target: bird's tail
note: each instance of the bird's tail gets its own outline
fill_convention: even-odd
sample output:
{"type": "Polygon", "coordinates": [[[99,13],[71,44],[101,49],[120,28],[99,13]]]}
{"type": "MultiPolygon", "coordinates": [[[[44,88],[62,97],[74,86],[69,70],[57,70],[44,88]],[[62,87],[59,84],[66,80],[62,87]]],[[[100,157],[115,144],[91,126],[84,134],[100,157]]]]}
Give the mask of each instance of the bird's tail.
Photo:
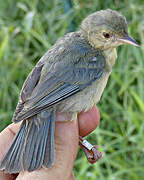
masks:
{"type": "Polygon", "coordinates": [[[34,116],[27,120],[24,120],[11,145],[6,153],[3,158],[0,164],[0,170],[6,169],[5,170],[6,173],[17,173],[23,170],[32,171],[36,169],[38,169],[42,166],[49,168],[52,164],[54,161],[54,116],[55,112],[54,111],[48,112],[44,111],[46,112],[42,112],[39,114],[34,116]]]}

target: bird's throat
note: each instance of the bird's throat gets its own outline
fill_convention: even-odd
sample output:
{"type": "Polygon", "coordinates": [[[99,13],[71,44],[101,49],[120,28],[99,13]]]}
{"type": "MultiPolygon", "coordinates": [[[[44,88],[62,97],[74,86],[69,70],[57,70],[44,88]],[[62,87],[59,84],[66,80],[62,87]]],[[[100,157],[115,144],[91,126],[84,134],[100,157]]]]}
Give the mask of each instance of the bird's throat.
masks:
{"type": "Polygon", "coordinates": [[[113,49],[107,49],[103,51],[103,53],[106,59],[106,68],[108,71],[112,71],[112,67],[113,67],[117,58],[117,53],[116,48],[111,48],[113,49]]]}

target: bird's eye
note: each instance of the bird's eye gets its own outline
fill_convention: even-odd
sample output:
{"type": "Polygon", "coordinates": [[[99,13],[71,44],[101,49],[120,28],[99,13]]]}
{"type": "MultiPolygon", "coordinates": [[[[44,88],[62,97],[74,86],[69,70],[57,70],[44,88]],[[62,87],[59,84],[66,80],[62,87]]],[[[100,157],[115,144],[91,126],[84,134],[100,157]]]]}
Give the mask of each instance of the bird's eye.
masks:
{"type": "Polygon", "coordinates": [[[106,32],[103,32],[103,36],[107,39],[110,38],[110,34],[106,32]]]}

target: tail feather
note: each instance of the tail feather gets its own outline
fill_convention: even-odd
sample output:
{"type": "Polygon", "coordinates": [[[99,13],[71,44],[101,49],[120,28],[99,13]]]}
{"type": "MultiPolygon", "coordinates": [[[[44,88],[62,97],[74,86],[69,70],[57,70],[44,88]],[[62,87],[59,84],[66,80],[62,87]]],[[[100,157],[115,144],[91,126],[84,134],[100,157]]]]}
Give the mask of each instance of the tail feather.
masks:
{"type": "Polygon", "coordinates": [[[27,158],[27,155],[28,153],[32,155],[32,154],[35,149],[35,146],[34,148],[37,138],[38,138],[36,134],[33,132],[35,132],[35,128],[34,126],[35,124],[31,121],[34,121],[35,117],[32,117],[34,118],[30,120],[29,123],[29,129],[28,127],[29,132],[27,132],[27,136],[26,137],[25,142],[27,142],[25,145],[25,146],[22,157],[23,165],[23,169],[26,169],[25,165],[26,163],[28,167],[30,166],[32,159],[33,156],[28,156],[27,158]]]}
{"type": "Polygon", "coordinates": [[[53,111],[47,112],[45,111],[40,114],[33,117],[28,120],[24,120],[9,149],[5,155],[1,163],[0,164],[0,170],[5,169],[5,172],[10,173],[17,173],[23,170],[32,171],[36,169],[38,169],[42,166],[49,167],[51,166],[54,160],[54,116],[55,112],[53,111]]]}
{"type": "MultiPolygon", "coordinates": [[[[54,129],[55,122],[53,121],[50,122],[49,131],[48,138],[45,150],[45,153],[43,165],[44,167],[49,168],[52,164],[54,161],[54,150],[53,152],[54,146],[54,137],[52,133],[52,132],[54,129]]],[[[53,119],[55,118],[54,115],[54,113],[51,113],[51,117],[49,118],[53,119]]]]}
{"type": "MultiPolygon", "coordinates": [[[[44,154],[46,146],[46,143],[48,138],[48,134],[50,123],[52,121],[45,121],[45,125],[41,127],[37,127],[38,129],[37,138],[36,136],[37,140],[36,139],[35,143],[33,143],[34,150],[33,150],[30,164],[28,170],[31,171],[34,169],[38,169],[42,166],[44,158],[44,154]],[[44,135],[46,136],[43,136],[44,135]]],[[[27,153],[24,154],[27,156],[27,153]]],[[[27,162],[26,165],[27,167],[27,162]]],[[[34,126],[36,126],[35,124],[34,126]]],[[[27,147],[26,148],[27,150],[27,147]]],[[[50,148],[51,150],[51,147],[50,148]]]]}
{"type": "Polygon", "coordinates": [[[8,173],[18,172],[22,169],[20,168],[21,164],[20,163],[21,153],[24,147],[25,133],[26,135],[25,129],[25,125],[23,122],[20,129],[18,132],[12,142],[12,144],[6,153],[0,165],[0,169],[6,169],[4,170],[8,173]],[[20,142],[22,143],[19,143],[20,142]]]}

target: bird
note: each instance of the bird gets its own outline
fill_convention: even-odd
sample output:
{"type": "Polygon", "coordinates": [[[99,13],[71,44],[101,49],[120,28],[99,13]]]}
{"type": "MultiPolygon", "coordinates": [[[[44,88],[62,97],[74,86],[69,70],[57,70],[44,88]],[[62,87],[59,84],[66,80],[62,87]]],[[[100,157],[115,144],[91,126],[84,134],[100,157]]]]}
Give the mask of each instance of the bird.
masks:
{"type": "MultiPolygon", "coordinates": [[[[128,35],[128,27],[126,18],[115,10],[107,9],[94,12],[85,18],[82,22],[78,31],[68,33],[57,40],[55,44],[45,53],[32,70],[25,81],[20,94],[17,106],[12,119],[14,123],[22,122],[22,123],[12,143],[0,163],[0,170],[5,170],[6,173],[18,173],[23,170],[31,172],[42,167],[49,168],[53,165],[55,156],[54,149],[54,138],[55,116],[56,112],[68,112],[71,120],[77,120],[77,114],[82,111],[87,111],[99,102],[117,58],[117,54],[116,49],[119,45],[128,44],[139,47],[139,45],[135,40],[128,35]]],[[[88,142],[81,137],[80,138],[81,146],[85,147],[85,154],[90,155],[90,151],[93,152],[93,156],[90,161],[96,161],[100,158],[101,154],[98,154],[94,147],[88,142]]]]}

